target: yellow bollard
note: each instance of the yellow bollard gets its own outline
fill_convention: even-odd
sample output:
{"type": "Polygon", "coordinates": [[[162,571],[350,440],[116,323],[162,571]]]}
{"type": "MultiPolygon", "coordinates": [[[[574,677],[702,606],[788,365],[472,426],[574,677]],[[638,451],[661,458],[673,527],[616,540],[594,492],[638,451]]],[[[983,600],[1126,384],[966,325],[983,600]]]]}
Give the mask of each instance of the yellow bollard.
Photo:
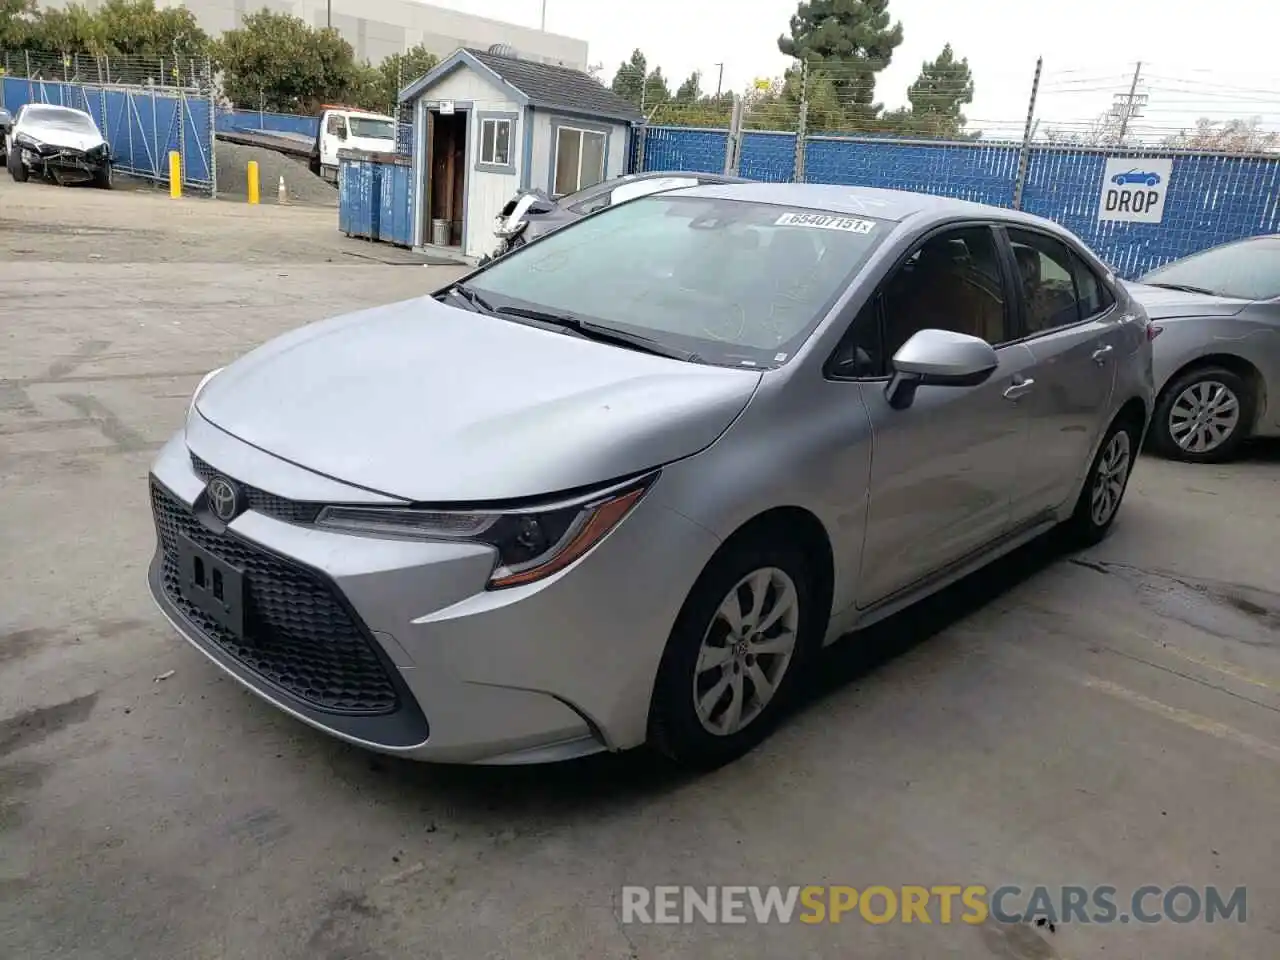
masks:
{"type": "Polygon", "coordinates": [[[249,161],[247,165],[248,204],[260,204],[260,193],[259,170],[257,161],[249,161]]]}
{"type": "Polygon", "coordinates": [[[180,198],[182,194],[182,184],[181,157],[178,151],[171,151],[169,154],[169,166],[170,194],[171,198],[180,198]]]}

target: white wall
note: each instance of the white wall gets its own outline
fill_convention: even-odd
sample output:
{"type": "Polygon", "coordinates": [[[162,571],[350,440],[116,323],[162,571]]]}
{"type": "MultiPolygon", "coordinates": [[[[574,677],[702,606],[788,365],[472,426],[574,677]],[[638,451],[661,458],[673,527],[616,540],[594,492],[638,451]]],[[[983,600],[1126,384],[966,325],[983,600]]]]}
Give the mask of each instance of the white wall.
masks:
{"type": "Polygon", "coordinates": [[[550,175],[553,169],[555,145],[552,136],[554,124],[585,125],[589,127],[606,126],[610,129],[608,155],[606,162],[605,179],[610,179],[626,172],[629,125],[603,121],[586,121],[572,117],[541,110],[534,112],[534,131],[532,148],[530,188],[551,191],[550,175]]]}
{"type": "MultiPolygon", "coordinates": [[[[585,70],[588,50],[586,41],[406,0],[332,0],[332,24],[351,44],[358,60],[367,59],[376,65],[385,57],[421,43],[442,59],[459,47],[486,49],[496,43],[508,43],[528,58],[585,70]]],[[[185,6],[192,11],[203,30],[215,36],[239,26],[245,14],[266,9],[299,17],[312,26],[325,27],[329,8],[324,0],[157,0],[157,7],[185,6]]],[[[70,0],[41,0],[41,7],[64,8],[70,0]]],[[[91,11],[99,6],[102,0],[81,0],[91,11]]]]}
{"type": "MultiPolygon", "coordinates": [[[[431,87],[423,98],[426,108],[436,108],[441,100],[449,100],[467,108],[466,199],[463,254],[476,258],[492,251],[497,242],[492,232],[494,220],[507,201],[519,190],[523,156],[525,114],[520,105],[507,99],[503,90],[484,77],[464,66],[457,69],[431,87]],[[515,171],[511,175],[476,170],[476,162],[480,154],[480,126],[475,115],[487,112],[513,113],[518,115],[512,135],[511,148],[515,171]]],[[[418,242],[430,242],[430,224],[424,220],[418,242]]],[[[425,184],[418,196],[425,196],[425,184]]]]}

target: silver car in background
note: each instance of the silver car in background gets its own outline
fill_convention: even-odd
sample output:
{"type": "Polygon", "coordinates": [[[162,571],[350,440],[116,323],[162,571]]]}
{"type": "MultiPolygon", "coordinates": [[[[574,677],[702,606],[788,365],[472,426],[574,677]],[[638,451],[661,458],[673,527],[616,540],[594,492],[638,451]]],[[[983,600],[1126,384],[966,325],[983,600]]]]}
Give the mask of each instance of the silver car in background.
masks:
{"type": "Polygon", "coordinates": [[[1153,402],[1149,328],[1142,310],[1080,241],[1052,223],[1020,213],[923,195],[834,186],[750,184],[699,187],[634,199],[550,234],[435,294],[299,328],[205,378],[194,394],[184,428],[158,454],[149,482],[158,538],[149,584],[160,608],[185,638],[240,682],[287,713],[354,744],[421,760],[528,764],[650,744],[686,765],[713,766],[738,756],[767,735],[799,692],[821,646],[904,607],[1060,525],[1082,544],[1100,540],[1114,521],[1153,402]]]}
{"type": "Polygon", "coordinates": [[[1151,271],[1128,289],[1144,305],[1159,334],[1153,345],[1158,399],[1150,432],[1153,445],[1168,457],[1193,462],[1218,462],[1232,458],[1247,437],[1280,437],[1280,281],[1280,236],[1260,236],[1212,248],[1151,271]]]}
{"type": "Polygon", "coordinates": [[[14,116],[5,162],[11,176],[17,182],[24,182],[32,175],[53,180],[60,184],[90,182],[104,190],[112,187],[112,160],[110,148],[92,116],[86,111],[52,104],[28,103],[20,107],[14,116]]]}

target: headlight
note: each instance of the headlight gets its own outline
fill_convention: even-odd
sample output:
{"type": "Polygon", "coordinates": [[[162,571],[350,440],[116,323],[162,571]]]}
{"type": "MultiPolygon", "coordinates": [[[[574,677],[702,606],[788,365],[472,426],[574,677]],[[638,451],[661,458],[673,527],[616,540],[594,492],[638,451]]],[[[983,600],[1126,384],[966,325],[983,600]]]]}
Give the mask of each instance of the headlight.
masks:
{"type": "Polygon", "coordinates": [[[198,398],[205,387],[223,368],[218,368],[204,375],[193,393],[189,403],[188,416],[193,411],[198,398]]]}
{"type": "Polygon", "coordinates": [[[657,472],[583,497],[544,506],[500,511],[459,511],[400,508],[326,506],[316,521],[318,526],[347,532],[417,539],[465,541],[488,544],[497,551],[496,563],[488,583],[490,590],[535,582],[562,570],[590,550],[614,529],[651,487],[657,472]]]}
{"type": "Polygon", "coordinates": [[[42,142],[32,137],[29,134],[21,133],[14,136],[14,143],[18,145],[26,147],[30,149],[38,150],[43,146],[42,142]]]}

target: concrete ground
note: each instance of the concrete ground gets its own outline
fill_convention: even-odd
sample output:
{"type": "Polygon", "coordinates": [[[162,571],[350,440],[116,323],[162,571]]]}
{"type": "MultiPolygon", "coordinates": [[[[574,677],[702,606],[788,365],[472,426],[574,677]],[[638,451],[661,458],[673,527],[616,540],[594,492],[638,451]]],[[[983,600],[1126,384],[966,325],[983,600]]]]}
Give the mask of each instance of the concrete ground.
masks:
{"type": "Polygon", "coordinates": [[[893,958],[1274,957],[1279,940],[1276,817],[1280,792],[1280,562],[1280,450],[1265,445],[1231,466],[1195,467],[1142,458],[1113,536],[1098,548],[1069,558],[1035,546],[829,656],[827,692],[748,758],[704,778],[679,778],[644,757],[608,757],[547,769],[456,769],[395,762],[342,745],[282,716],[240,689],[173,634],[148,600],[143,577],[154,546],[144,478],[152,451],[178,427],[199,376],[276,333],[344,310],[423,294],[449,278],[448,268],[389,266],[364,258],[370,246],[338,237],[332,211],[263,208],[11,183],[0,179],[0,895],[0,956],[17,958],[367,960],[398,958],[893,958]],[[1122,905],[1140,885],[1247,886],[1246,922],[1025,926],[918,923],[740,926],[623,924],[618,893],[624,884],[830,884],[1114,885],[1122,905]]]}

